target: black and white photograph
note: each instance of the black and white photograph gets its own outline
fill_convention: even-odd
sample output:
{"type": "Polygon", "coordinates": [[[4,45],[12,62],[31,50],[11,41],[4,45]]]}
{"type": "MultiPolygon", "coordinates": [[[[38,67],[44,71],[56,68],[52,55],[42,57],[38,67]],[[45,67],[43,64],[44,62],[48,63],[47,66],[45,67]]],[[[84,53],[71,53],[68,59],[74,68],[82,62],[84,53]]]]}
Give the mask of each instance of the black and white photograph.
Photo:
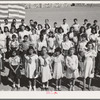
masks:
{"type": "Polygon", "coordinates": [[[47,3],[30,3],[32,2],[26,3],[20,3],[22,2],[16,3],[0,3],[0,91],[44,91],[48,94],[56,94],[62,91],[66,92],[71,91],[100,91],[100,3],[81,3],[71,2],[73,3],[67,2],[61,3],[57,2],[51,3],[45,2],[47,3]],[[55,92],[48,92],[53,91],[55,92]]]}

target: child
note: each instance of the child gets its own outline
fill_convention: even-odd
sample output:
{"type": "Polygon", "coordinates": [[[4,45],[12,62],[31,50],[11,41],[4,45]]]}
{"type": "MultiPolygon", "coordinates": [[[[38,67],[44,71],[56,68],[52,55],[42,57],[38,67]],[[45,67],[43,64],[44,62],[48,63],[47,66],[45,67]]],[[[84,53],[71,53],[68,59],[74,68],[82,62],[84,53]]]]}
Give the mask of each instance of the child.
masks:
{"type": "Polygon", "coordinates": [[[43,90],[48,90],[49,82],[50,79],[52,78],[51,73],[52,69],[51,64],[51,59],[49,55],[47,53],[47,47],[44,47],[43,45],[42,50],[42,56],[39,57],[40,65],[40,71],[42,75],[42,78],[43,90]]]}
{"type": "Polygon", "coordinates": [[[58,34],[56,34],[56,40],[59,48],[60,46],[61,48],[61,44],[63,40],[64,31],[62,27],[59,27],[58,32],[58,34]]]}
{"type": "Polygon", "coordinates": [[[20,66],[20,59],[18,55],[17,57],[17,53],[14,49],[12,52],[12,56],[10,57],[8,61],[9,63],[10,69],[9,74],[9,78],[11,78],[13,82],[13,89],[15,89],[16,85],[19,90],[20,88],[20,80],[21,76],[20,69],[19,64],[20,66]]]}
{"type": "Polygon", "coordinates": [[[79,76],[78,67],[78,58],[75,54],[74,56],[75,48],[74,49],[73,47],[69,49],[69,54],[66,58],[66,63],[67,69],[66,76],[69,80],[70,78],[70,89],[68,90],[73,91],[74,89],[74,87],[76,78],[80,77],[79,76]]]}
{"type": "Polygon", "coordinates": [[[92,34],[91,31],[91,23],[87,23],[86,30],[87,39],[89,42],[90,36],[92,34]]]}
{"type": "Polygon", "coordinates": [[[45,38],[44,40],[45,37],[44,36],[45,30],[41,30],[39,39],[37,43],[37,47],[38,55],[40,56],[41,55],[41,51],[43,46],[47,47],[47,42],[45,38]]]}
{"type": "Polygon", "coordinates": [[[54,64],[54,67],[53,78],[56,79],[56,90],[60,90],[61,88],[61,79],[63,76],[63,66],[64,58],[61,53],[61,47],[60,49],[59,47],[55,49],[55,55],[53,59],[52,60],[54,64]]]}
{"type": "Polygon", "coordinates": [[[52,56],[54,52],[55,48],[55,37],[53,31],[50,31],[48,35],[49,35],[47,39],[47,46],[49,55],[52,56]]]}
{"type": "Polygon", "coordinates": [[[87,48],[86,49],[86,45],[88,41],[86,39],[86,34],[82,34],[81,37],[81,41],[79,41],[77,49],[78,49],[78,56],[79,64],[79,68],[80,76],[84,75],[83,74],[84,64],[84,53],[87,48]]]}
{"type": "Polygon", "coordinates": [[[30,92],[32,88],[33,88],[35,92],[36,88],[36,79],[35,79],[38,69],[38,57],[36,53],[35,55],[35,51],[34,48],[30,46],[28,50],[28,55],[25,55],[25,60],[26,58],[25,62],[26,60],[25,68],[26,66],[25,70],[26,68],[26,76],[29,80],[29,90],[30,92]],[[32,86],[33,86],[34,87],[32,87],[32,86]]]}
{"type": "Polygon", "coordinates": [[[65,51],[67,52],[68,55],[68,50],[75,45],[74,44],[72,41],[70,41],[67,34],[64,34],[63,37],[63,42],[61,44],[61,48],[62,52],[65,51]]]}
{"type": "Polygon", "coordinates": [[[43,28],[44,27],[40,24],[38,24],[38,29],[36,30],[39,37],[40,33],[40,32],[43,28]]]}
{"type": "Polygon", "coordinates": [[[72,21],[74,21],[74,24],[71,26],[74,27],[74,31],[77,32],[79,32],[80,25],[77,23],[78,19],[76,18],[72,21]]]}
{"type": "Polygon", "coordinates": [[[17,39],[16,35],[12,35],[12,39],[9,44],[9,50],[18,50],[19,48],[19,43],[17,39]]]}
{"type": "Polygon", "coordinates": [[[95,67],[94,60],[96,56],[96,53],[93,49],[94,46],[93,45],[91,41],[87,43],[86,48],[87,46],[87,52],[86,50],[85,55],[84,68],[84,85],[83,90],[85,90],[86,85],[85,87],[86,82],[86,78],[89,77],[89,82],[88,87],[89,91],[91,87],[90,88],[92,79],[94,76],[94,69],[95,67]]]}
{"type": "Polygon", "coordinates": [[[87,27],[88,19],[84,19],[84,21],[83,25],[85,28],[86,30],[87,27]]]}

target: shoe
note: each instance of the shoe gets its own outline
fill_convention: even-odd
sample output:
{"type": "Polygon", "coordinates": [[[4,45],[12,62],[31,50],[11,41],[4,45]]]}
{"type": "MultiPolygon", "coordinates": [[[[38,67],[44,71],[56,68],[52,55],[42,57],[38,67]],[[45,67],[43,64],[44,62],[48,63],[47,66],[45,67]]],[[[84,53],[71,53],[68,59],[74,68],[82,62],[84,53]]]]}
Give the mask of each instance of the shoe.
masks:
{"type": "Polygon", "coordinates": [[[34,85],[33,90],[36,91],[36,87],[34,85]]]}

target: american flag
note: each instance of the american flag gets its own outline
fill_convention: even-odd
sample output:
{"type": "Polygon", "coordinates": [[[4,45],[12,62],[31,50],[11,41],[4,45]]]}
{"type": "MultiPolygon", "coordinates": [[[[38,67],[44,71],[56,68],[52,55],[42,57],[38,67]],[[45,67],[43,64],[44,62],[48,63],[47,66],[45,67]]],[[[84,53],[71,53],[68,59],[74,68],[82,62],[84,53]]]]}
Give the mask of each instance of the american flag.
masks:
{"type": "Polygon", "coordinates": [[[22,4],[0,4],[0,23],[4,22],[4,19],[7,18],[8,18],[9,22],[11,22],[14,17],[17,21],[18,22],[20,22],[21,19],[25,19],[25,6],[22,4]]]}

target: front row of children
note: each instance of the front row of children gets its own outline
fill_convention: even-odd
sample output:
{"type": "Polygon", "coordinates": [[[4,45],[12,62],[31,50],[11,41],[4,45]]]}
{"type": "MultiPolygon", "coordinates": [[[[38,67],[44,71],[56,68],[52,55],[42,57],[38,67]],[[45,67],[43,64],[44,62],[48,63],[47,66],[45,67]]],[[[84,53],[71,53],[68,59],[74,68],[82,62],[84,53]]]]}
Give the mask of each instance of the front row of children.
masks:
{"type": "MultiPolygon", "coordinates": [[[[69,90],[72,91],[74,90],[75,81],[79,76],[80,78],[79,65],[79,60],[78,56],[73,53],[75,53],[75,49],[76,48],[72,47],[68,50],[68,54],[65,58],[61,52],[61,48],[59,47],[56,48],[53,56],[49,56],[48,53],[48,49],[46,47],[42,47],[42,51],[41,56],[38,57],[38,56],[35,52],[34,48],[31,46],[30,46],[27,52],[24,56],[25,66],[25,74],[29,81],[29,90],[32,90],[32,88],[35,92],[36,88],[36,83],[37,77],[41,77],[42,84],[43,86],[43,90],[47,90],[49,87],[49,80],[53,78],[55,79],[56,86],[56,90],[61,90],[61,80],[63,76],[64,76],[70,80],[69,82],[70,86],[69,90]],[[65,69],[66,67],[66,71],[65,69]]],[[[83,75],[84,79],[83,84],[84,82],[83,89],[87,88],[86,87],[85,85],[86,83],[86,78],[89,77],[89,90],[91,85],[91,80],[94,76],[94,60],[96,56],[96,52],[93,49],[93,44],[90,42],[88,42],[86,46],[87,46],[87,50],[85,51],[84,52],[84,56],[85,58],[83,64],[84,65],[81,71],[81,75],[83,75]]],[[[9,77],[13,80],[13,88],[18,87],[16,88],[20,89],[20,82],[21,74],[20,69],[21,63],[21,59],[20,57],[14,49],[12,52],[12,56],[4,61],[9,62],[10,69],[9,73],[9,77]]]]}

